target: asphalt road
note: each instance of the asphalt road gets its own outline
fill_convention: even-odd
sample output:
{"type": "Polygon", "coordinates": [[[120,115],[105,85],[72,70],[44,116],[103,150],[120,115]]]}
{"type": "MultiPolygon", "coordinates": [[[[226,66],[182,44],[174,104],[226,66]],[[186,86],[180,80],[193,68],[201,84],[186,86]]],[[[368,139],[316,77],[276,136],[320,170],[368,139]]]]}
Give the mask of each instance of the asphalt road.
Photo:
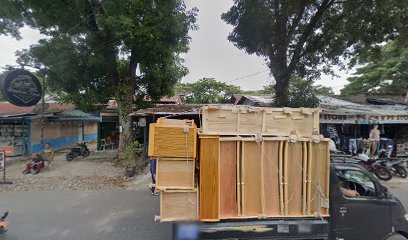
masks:
{"type": "MultiPolygon", "coordinates": [[[[154,215],[159,215],[159,197],[150,195],[150,191],[144,190],[119,190],[93,191],[54,191],[6,192],[0,193],[0,210],[10,210],[9,220],[11,224],[9,230],[4,236],[0,236],[0,240],[102,240],[131,240],[139,239],[148,240],[166,240],[171,239],[171,224],[153,222],[154,215]]],[[[408,179],[401,181],[394,181],[386,184],[389,188],[390,192],[396,195],[408,209],[408,179]]]]}
{"type": "Polygon", "coordinates": [[[166,240],[171,239],[171,224],[162,224],[154,221],[154,215],[159,215],[159,196],[152,196],[148,190],[118,190],[104,191],[73,191],[61,192],[57,191],[49,192],[45,191],[27,192],[12,192],[0,193],[0,210],[10,210],[9,218],[10,224],[9,230],[4,236],[0,236],[0,240],[117,240],[130,240],[141,239],[166,240]]]}

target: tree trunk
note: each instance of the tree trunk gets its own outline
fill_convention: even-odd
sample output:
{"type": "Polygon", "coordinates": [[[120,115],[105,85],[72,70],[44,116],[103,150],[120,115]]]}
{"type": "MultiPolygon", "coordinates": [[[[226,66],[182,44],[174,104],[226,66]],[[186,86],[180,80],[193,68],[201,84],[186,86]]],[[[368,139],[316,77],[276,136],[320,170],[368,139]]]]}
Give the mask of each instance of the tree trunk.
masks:
{"type": "Polygon", "coordinates": [[[275,103],[276,107],[287,107],[289,104],[288,92],[290,77],[287,73],[287,75],[274,76],[276,83],[274,87],[275,89],[275,103]]]}
{"type": "Polygon", "coordinates": [[[270,61],[270,68],[273,76],[275,80],[275,106],[278,107],[284,107],[288,106],[289,102],[288,96],[288,92],[290,77],[290,73],[287,64],[286,59],[282,53],[279,57],[274,57],[276,56],[272,55],[269,57],[270,61]]]}
{"type": "Polygon", "coordinates": [[[119,113],[119,123],[121,127],[120,137],[119,144],[119,151],[123,151],[133,140],[133,135],[132,117],[128,114],[132,113],[133,97],[133,91],[130,86],[126,84],[124,80],[118,88],[116,101],[117,101],[119,113]]]}

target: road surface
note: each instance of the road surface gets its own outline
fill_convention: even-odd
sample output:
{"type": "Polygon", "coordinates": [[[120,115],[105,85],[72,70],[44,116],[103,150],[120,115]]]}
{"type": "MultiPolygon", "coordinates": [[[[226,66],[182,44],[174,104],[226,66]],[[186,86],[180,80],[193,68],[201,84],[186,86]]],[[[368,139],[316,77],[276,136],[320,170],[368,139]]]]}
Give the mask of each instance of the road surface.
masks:
{"type": "MultiPolygon", "coordinates": [[[[166,240],[171,239],[171,224],[153,222],[154,215],[159,215],[159,197],[150,195],[149,191],[140,186],[125,190],[125,189],[95,191],[39,191],[17,192],[0,192],[0,210],[10,210],[10,215],[9,219],[11,223],[9,231],[1,240],[106,240],[143,240],[166,240]]],[[[400,198],[404,205],[408,207],[408,179],[398,180],[386,184],[391,192],[400,198]]]]}
{"type": "Polygon", "coordinates": [[[154,215],[159,215],[159,196],[152,196],[148,190],[120,190],[90,191],[66,191],[4,192],[0,193],[0,210],[10,210],[9,220],[11,224],[8,232],[0,239],[5,240],[115,240],[133,240],[138,239],[169,240],[171,235],[171,224],[162,224],[154,221],[154,215]]]}

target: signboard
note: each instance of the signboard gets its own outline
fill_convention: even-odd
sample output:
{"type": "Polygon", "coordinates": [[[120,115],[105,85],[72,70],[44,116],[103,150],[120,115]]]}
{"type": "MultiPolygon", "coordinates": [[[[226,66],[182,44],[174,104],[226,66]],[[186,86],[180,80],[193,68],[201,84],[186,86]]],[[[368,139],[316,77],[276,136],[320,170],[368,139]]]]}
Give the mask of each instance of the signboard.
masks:
{"type": "Polygon", "coordinates": [[[329,123],[346,124],[366,124],[370,125],[375,124],[408,124],[408,115],[352,115],[330,114],[324,114],[324,113],[320,115],[320,123],[326,123],[331,124],[329,123]]]}
{"type": "Polygon", "coordinates": [[[12,182],[8,181],[6,181],[6,173],[5,156],[5,151],[0,151],[0,171],[4,172],[3,173],[3,181],[0,181],[0,184],[12,184],[12,182]]]}
{"type": "Polygon", "coordinates": [[[25,70],[17,69],[6,72],[0,76],[0,90],[5,99],[11,103],[18,106],[33,106],[37,104],[41,100],[42,92],[42,88],[40,83],[36,76],[25,70]]]}
{"type": "Polygon", "coordinates": [[[4,171],[5,169],[5,153],[4,151],[0,151],[0,171],[4,171]]]}

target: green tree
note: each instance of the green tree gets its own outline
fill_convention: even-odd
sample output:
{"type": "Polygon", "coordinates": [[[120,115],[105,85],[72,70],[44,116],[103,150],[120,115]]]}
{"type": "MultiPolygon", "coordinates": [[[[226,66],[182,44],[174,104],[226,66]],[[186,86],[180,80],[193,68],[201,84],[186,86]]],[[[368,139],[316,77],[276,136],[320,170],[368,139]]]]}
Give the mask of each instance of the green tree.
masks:
{"type": "Polygon", "coordinates": [[[408,1],[404,0],[316,0],[305,1],[293,0],[235,0],[233,5],[228,12],[222,15],[223,20],[234,27],[228,38],[237,47],[244,50],[249,54],[255,54],[266,58],[271,72],[275,79],[276,105],[281,106],[287,105],[289,100],[289,84],[291,76],[295,75],[309,80],[318,78],[322,72],[328,73],[332,72],[331,65],[342,65],[341,57],[346,57],[358,50],[377,43],[381,43],[397,35],[400,28],[405,25],[407,19],[408,1]]]}
{"type": "Polygon", "coordinates": [[[380,93],[401,94],[406,92],[408,88],[408,38],[407,33],[399,35],[400,37],[383,46],[382,46],[362,52],[353,59],[352,64],[357,64],[364,65],[363,67],[359,67],[353,75],[355,76],[346,79],[350,82],[340,91],[344,95],[367,93],[380,93]]]}
{"type": "Polygon", "coordinates": [[[232,95],[236,93],[240,93],[243,91],[237,86],[231,85],[218,81],[213,78],[204,78],[192,83],[181,83],[176,86],[176,93],[180,94],[185,96],[185,100],[187,103],[208,104],[224,103],[228,103],[232,95]]]}
{"type": "MultiPolygon", "coordinates": [[[[323,95],[327,96],[334,95],[332,88],[319,85],[314,85],[314,82],[311,80],[305,80],[299,77],[292,77],[289,84],[288,91],[288,102],[286,106],[291,107],[318,107],[319,101],[316,95],[323,95]]],[[[275,94],[275,84],[269,84],[271,85],[264,86],[262,90],[257,91],[257,93],[262,94],[275,94]]]]}
{"type": "Polygon", "coordinates": [[[25,25],[39,29],[41,33],[47,36],[29,49],[19,53],[19,62],[24,65],[29,65],[40,69],[39,74],[46,77],[49,87],[59,93],[63,100],[76,102],[80,107],[93,106],[114,97],[118,103],[120,123],[123,128],[120,140],[120,150],[132,140],[133,133],[132,122],[129,116],[132,110],[134,93],[146,93],[155,99],[171,93],[174,85],[187,73],[187,69],[182,66],[182,60],[179,54],[187,52],[190,39],[188,35],[189,29],[196,29],[196,9],[188,10],[182,0],[70,0],[55,1],[49,0],[25,0],[17,1],[2,1],[0,20],[0,33],[7,34],[19,38],[19,28],[25,25]],[[138,69],[140,69],[140,75],[136,75],[138,69]]]}

